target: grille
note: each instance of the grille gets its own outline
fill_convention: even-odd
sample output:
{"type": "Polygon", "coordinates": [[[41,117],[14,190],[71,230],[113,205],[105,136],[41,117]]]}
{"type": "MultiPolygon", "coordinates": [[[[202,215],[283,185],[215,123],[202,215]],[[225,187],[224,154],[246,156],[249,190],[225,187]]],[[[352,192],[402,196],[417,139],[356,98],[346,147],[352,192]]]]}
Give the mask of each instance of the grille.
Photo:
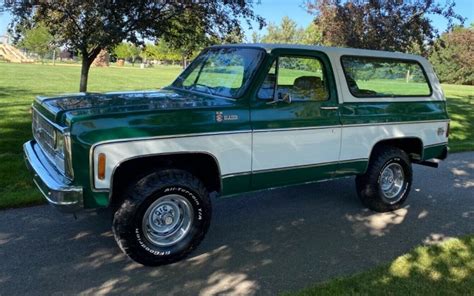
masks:
{"type": "Polygon", "coordinates": [[[52,124],[39,114],[37,110],[33,109],[32,121],[32,125],[33,135],[35,139],[42,149],[50,158],[54,158],[55,153],[54,149],[55,143],[55,129],[52,124]]]}

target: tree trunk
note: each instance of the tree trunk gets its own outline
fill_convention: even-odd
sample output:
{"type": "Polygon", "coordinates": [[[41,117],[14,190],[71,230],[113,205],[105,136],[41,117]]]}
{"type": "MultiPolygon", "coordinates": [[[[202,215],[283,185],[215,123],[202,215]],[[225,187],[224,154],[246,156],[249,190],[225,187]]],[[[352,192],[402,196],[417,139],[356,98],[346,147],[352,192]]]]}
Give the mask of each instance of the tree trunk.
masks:
{"type": "Polygon", "coordinates": [[[187,66],[187,60],[186,55],[182,55],[182,67],[184,70],[187,66]]]}
{"type": "Polygon", "coordinates": [[[81,92],[85,92],[87,91],[88,79],[89,71],[92,64],[95,59],[98,55],[100,53],[101,49],[100,47],[95,47],[90,53],[86,50],[84,49],[81,51],[82,55],[82,62],[81,71],[80,86],[79,91],[81,92]]]}
{"type": "Polygon", "coordinates": [[[88,79],[89,71],[93,60],[91,61],[86,57],[88,56],[83,56],[82,61],[81,72],[80,87],[79,91],[81,92],[85,92],[87,91],[88,79]]]}

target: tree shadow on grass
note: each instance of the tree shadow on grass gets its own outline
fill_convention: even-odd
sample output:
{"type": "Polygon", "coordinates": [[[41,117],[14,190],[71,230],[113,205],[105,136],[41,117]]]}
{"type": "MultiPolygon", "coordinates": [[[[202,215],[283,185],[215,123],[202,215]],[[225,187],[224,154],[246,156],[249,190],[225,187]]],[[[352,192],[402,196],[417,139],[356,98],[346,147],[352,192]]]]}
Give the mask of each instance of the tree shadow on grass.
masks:
{"type": "Polygon", "coordinates": [[[0,103],[5,103],[4,100],[6,98],[10,98],[14,100],[19,97],[27,97],[31,96],[33,98],[36,94],[31,91],[31,90],[13,87],[10,87],[0,86],[0,103]]]}
{"type": "Polygon", "coordinates": [[[450,139],[450,145],[457,151],[473,150],[474,146],[474,97],[470,95],[462,98],[447,98],[447,105],[450,118],[452,120],[451,124],[450,139]]]}
{"type": "MultiPolygon", "coordinates": [[[[154,268],[147,268],[133,262],[121,253],[115,243],[110,229],[111,217],[90,212],[80,214],[77,221],[45,207],[0,212],[0,286],[5,293],[29,294],[40,290],[47,294],[56,293],[69,294],[86,293],[137,294],[158,292],[163,295],[214,295],[223,294],[254,295],[273,295],[290,290],[298,290],[312,283],[320,282],[338,276],[350,275],[393,260],[423,242],[441,241],[446,238],[474,232],[474,207],[471,199],[474,163],[461,154],[454,154],[441,169],[415,167],[413,189],[407,206],[393,213],[375,213],[362,208],[356,197],[353,178],[250,194],[229,199],[213,199],[213,220],[207,237],[189,258],[170,265],[154,268]],[[51,278],[61,278],[61,281],[42,283],[51,278]],[[455,175],[451,170],[455,169],[466,173],[455,175]],[[435,184],[433,180],[442,180],[442,184],[435,184]]],[[[447,266],[463,268],[466,261],[462,249],[450,249],[448,253],[436,248],[428,254],[416,251],[398,263],[400,271],[391,265],[382,267],[375,275],[367,276],[365,285],[374,289],[368,294],[377,294],[379,289],[390,291],[398,283],[402,285],[411,278],[417,279],[416,283],[428,282],[441,291],[446,285],[458,292],[466,285],[456,287],[450,282],[463,283],[467,280],[456,276],[447,266]],[[426,268],[421,265],[428,255],[442,259],[430,261],[426,268]],[[406,270],[403,266],[415,266],[406,270]],[[426,275],[425,270],[435,272],[426,275]]],[[[419,292],[413,283],[410,294],[419,292]]],[[[347,290],[352,287],[348,281],[347,290]]]]}
{"type": "Polygon", "coordinates": [[[360,295],[439,295],[465,295],[474,289],[474,246],[474,236],[469,236],[461,239],[450,240],[440,245],[434,245],[427,247],[419,247],[407,254],[398,258],[390,264],[382,266],[368,272],[345,278],[340,278],[303,290],[302,295],[360,295]]]}

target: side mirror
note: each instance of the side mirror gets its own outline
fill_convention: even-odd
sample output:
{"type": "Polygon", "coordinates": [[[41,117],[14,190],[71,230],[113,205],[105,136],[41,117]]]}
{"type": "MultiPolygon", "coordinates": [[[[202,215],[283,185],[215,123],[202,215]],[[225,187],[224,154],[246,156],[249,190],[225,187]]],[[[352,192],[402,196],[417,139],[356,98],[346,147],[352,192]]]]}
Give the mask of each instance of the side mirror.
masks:
{"type": "Polygon", "coordinates": [[[277,92],[273,101],[266,103],[269,104],[274,104],[280,102],[285,102],[289,104],[292,102],[292,98],[290,93],[285,93],[277,92]]]}
{"type": "Polygon", "coordinates": [[[292,98],[290,93],[289,92],[287,93],[279,93],[279,99],[280,101],[285,102],[289,104],[292,102],[292,98]]]}

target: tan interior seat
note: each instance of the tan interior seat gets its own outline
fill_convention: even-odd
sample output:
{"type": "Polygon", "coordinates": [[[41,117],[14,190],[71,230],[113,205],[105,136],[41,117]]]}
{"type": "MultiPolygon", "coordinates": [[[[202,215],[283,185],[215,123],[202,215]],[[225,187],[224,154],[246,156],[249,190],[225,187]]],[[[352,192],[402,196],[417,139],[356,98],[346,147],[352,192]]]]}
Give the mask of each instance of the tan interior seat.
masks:
{"type": "Polygon", "coordinates": [[[316,100],[323,100],[327,99],[327,91],[321,78],[316,76],[302,76],[295,79],[293,86],[293,90],[294,90],[299,99],[316,100]]]}

